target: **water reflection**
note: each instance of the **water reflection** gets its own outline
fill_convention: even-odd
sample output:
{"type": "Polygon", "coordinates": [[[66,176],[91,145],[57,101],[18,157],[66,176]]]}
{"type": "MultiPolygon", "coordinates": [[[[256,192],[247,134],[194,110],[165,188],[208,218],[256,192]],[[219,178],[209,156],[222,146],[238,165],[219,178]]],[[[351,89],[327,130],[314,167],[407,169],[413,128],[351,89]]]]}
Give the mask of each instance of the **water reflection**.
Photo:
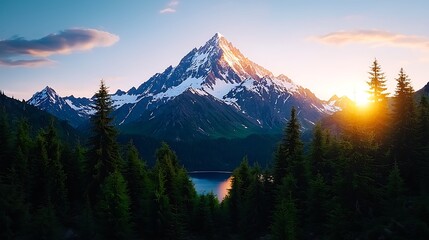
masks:
{"type": "Polygon", "coordinates": [[[191,179],[194,184],[197,193],[202,194],[206,194],[211,192],[216,195],[220,202],[222,201],[228,193],[228,191],[231,187],[231,172],[190,172],[189,174],[191,179]]]}

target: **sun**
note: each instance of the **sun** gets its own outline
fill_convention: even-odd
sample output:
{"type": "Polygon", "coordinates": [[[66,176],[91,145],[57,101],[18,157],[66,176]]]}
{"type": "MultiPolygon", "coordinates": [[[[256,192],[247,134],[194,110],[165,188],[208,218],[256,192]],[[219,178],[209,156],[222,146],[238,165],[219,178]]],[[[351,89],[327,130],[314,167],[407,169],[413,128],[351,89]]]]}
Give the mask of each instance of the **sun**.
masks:
{"type": "Polygon", "coordinates": [[[369,94],[365,91],[359,91],[354,94],[354,101],[358,107],[366,107],[368,105],[369,101],[369,94]]]}

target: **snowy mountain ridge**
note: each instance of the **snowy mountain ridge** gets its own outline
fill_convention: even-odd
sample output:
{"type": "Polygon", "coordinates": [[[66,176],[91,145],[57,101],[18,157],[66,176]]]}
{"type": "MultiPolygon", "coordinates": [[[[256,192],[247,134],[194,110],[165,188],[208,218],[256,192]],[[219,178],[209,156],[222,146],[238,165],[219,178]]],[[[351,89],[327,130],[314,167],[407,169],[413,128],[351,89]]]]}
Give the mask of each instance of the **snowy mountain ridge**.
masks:
{"type": "MultiPolygon", "coordinates": [[[[214,132],[217,127],[203,124],[200,121],[209,121],[195,112],[195,101],[199,101],[216,109],[218,113],[213,112],[211,116],[217,119],[216,114],[225,114],[229,116],[224,121],[235,118],[238,122],[231,125],[232,131],[240,132],[244,129],[260,129],[275,130],[283,127],[289,116],[291,107],[295,106],[298,110],[300,120],[305,128],[309,128],[324,115],[340,110],[334,101],[323,101],[319,99],[309,90],[300,86],[284,75],[274,76],[271,72],[248,59],[223,36],[217,33],[201,47],[192,49],[175,67],[169,66],[164,72],[156,74],[137,88],[131,88],[126,92],[119,90],[111,96],[114,109],[115,125],[125,125],[142,121],[157,128],[162,128],[161,121],[157,115],[165,116],[165,125],[185,127],[183,124],[190,124],[201,132],[214,132]],[[188,123],[179,118],[194,116],[198,116],[197,120],[189,118],[188,123]],[[181,111],[169,109],[173,105],[181,111]],[[239,124],[243,120],[247,124],[239,124]],[[203,129],[199,126],[204,126],[208,129],[203,129]]],[[[80,117],[87,119],[94,113],[91,107],[93,100],[88,98],[77,98],[70,96],[61,100],[80,117]]],[[[36,106],[42,106],[39,101],[49,94],[38,93],[28,102],[36,106]]],[[[52,105],[59,107],[60,98],[52,96],[48,102],[52,105]]],[[[200,111],[208,111],[204,106],[200,111]]],[[[160,130],[151,130],[154,134],[160,130]]]]}

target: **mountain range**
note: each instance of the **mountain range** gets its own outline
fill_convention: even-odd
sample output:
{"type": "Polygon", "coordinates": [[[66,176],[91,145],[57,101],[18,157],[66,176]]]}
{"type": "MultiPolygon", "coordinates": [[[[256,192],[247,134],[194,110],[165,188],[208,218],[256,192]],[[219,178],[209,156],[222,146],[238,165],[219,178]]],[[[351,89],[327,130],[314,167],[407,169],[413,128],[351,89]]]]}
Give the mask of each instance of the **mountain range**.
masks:
{"type": "MultiPolygon", "coordinates": [[[[202,46],[191,50],[175,67],[169,66],[164,72],[156,74],[136,88],[132,88],[127,91],[118,90],[111,95],[114,109],[113,115],[115,123],[120,129],[122,133],[151,136],[160,139],[168,139],[178,141],[213,138],[238,138],[260,133],[279,133],[290,115],[290,111],[293,105],[298,111],[298,116],[304,129],[309,129],[322,117],[337,111],[352,101],[345,97],[340,98],[335,96],[328,101],[323,101],[316,97],[310,90],[299,85],[284,75],[274,76],[273,73],[248,59],[224,37],[217,32],[213,37],[202,46]]],[[[67,120],[73,127],[79,127],[87,123],[93,111],[90,105],[94,102],[92,98],[60,97],[51,87],[47,87],[41,91],[36,93],[27,102],[62,119],[67,120]]]]}

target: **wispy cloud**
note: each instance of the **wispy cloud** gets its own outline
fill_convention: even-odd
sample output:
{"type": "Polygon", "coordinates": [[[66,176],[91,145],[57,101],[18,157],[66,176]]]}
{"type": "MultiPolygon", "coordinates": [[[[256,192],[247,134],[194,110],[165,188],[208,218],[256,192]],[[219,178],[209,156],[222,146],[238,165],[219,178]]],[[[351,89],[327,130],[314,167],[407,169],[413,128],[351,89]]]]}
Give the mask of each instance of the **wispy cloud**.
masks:
{"type": "Polygon", "coordinates": [[[409,35],[377,30],[358,30],[356,31],[342,31],[334,32],[327,34],[323,36],[316,37],[315,40],[326,44],[341,45],[349,44],[353,43],[370,44],[374,46],[381,46],[385,45],[389,46],[411,48],[417,48],[427,50],[429,50],[429,38],[427,37],[413,35],[409,35]]]}
{"type": "Polygon", "coordinates": [[[21,37],[16,37],[5,40],[0,40],[0,66],[38,66],[53,62],[45,57],[57,54],[68,54],[77,51],[85,51],[97,47],[104,47],[111,46],[119,40],[119,36],[107,32],[94,29],[81,29],[77,28],[64,30],[58,33],[51,34],[39,39],[27,40],[21,37]],[[22,59],[25,57],[32,57],[35,59],[22,59]]]}
{"type": "Polygon", "coordinates": [[[52,61],[48,59],[38,59],[20,60],[2,59],[0,59],[0,66],[17,67],[21,66],[30,67],[36,67],[49,64],[53,62],[52,61]]]}
{"type": "Polygon", "coordinates": [[[162,8],[159,12],[162,14],[171,13],[175,13],[177,9],[178,4],[179,6],[179,1],[177,0],[171,0],[163,10],[162,8]]]}

